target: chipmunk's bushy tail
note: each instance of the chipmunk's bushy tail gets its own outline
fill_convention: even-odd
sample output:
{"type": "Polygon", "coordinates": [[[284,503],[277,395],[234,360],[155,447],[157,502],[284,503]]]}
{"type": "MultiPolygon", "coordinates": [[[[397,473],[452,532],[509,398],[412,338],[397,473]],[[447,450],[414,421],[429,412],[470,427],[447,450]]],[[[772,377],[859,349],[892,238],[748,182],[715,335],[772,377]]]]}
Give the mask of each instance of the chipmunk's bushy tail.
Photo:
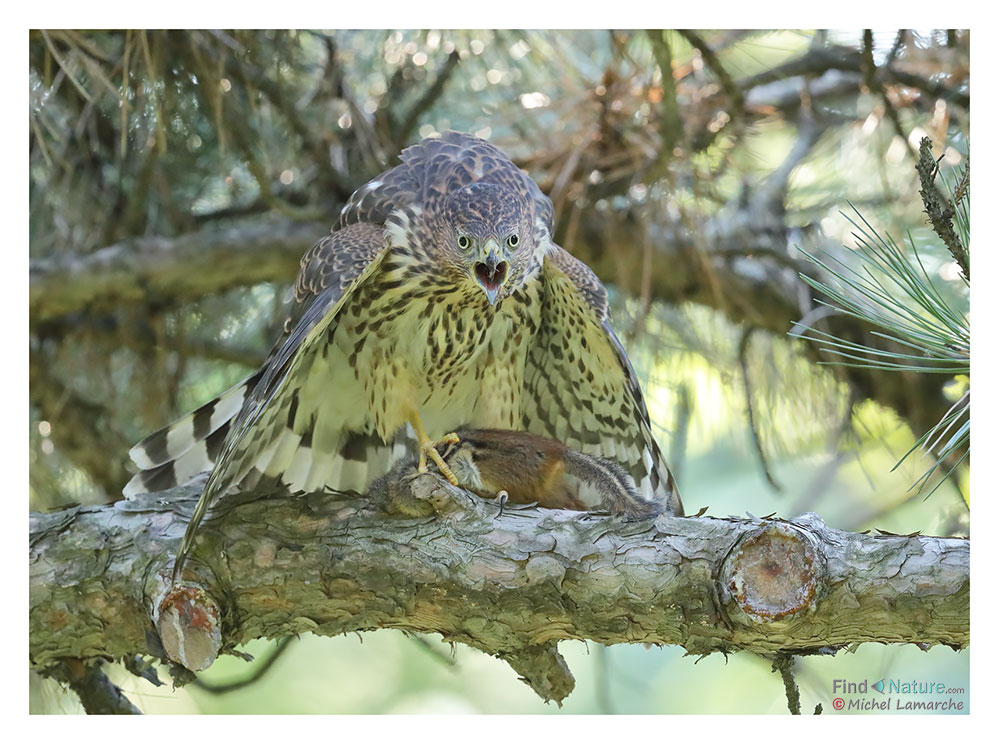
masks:
{"type": "Polygon", "coordinates": [[[618,464],[609,460],[588,455],[573,449],[567,449],[565,455],[565,464],[566,472],[592,487],[604,497],[605,505],[612,512],[638,517],[652,516],[664,512],[664,503],[657,501],[650,501],[641,496],[633,478],[618,464]]]}

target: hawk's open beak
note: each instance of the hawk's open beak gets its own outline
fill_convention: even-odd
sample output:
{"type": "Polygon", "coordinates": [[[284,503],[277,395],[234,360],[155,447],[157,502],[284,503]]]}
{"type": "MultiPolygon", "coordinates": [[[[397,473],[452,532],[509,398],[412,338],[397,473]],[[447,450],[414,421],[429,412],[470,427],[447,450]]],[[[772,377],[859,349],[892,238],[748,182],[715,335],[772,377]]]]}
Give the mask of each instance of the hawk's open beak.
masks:
{"type": "Polygon", "coordinates": [[[485,259],[474,264],[474,271],[477,279],[484,290],[490,305],[495,304],[498,293],[506,279],[508,271],[508,264],[498,256],[498,246],[495,240],[489,239],[483,247],[483,252],[487,252],[485,259]]]}

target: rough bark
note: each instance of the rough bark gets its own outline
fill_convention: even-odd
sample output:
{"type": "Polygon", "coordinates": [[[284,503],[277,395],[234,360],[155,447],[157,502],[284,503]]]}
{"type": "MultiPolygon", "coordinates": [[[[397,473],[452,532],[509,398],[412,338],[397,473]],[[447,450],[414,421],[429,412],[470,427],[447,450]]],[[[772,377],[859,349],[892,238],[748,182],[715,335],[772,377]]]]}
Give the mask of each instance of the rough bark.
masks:
{"type": "Polygon", "coordinates": [[[969,644],[969,542],[965,539],[845,533],[828,527],[813,513],[792,520],[659,517],[653,521],[626,521],[602,515],[524,507],[503,510],[429,475],[412,480],[413,496],[431,503],[436,515],[420,519],[393,517],[372,498],[340,493],[230,497],[204,525],[182,585],[170,590],[168,579],[173,555],[197,496],[190,487],[105,507],[83,507],[30,517],[30,662],[39,671],[56,668],[67,658],[89,661],[146,655],[169,656],[192,669],[204,668],[219,654],[251,639],[312,632],[323,636],[387,627],[441,635],[443,641],[464,643],[506,660],[542,698],[561,701],[574,683],[555,646],[562,639],[587,639],[602,643],[680,644],[693,654],[737,651],[806,653],[862,642],[944,644],[957,649],[969,644]]]}

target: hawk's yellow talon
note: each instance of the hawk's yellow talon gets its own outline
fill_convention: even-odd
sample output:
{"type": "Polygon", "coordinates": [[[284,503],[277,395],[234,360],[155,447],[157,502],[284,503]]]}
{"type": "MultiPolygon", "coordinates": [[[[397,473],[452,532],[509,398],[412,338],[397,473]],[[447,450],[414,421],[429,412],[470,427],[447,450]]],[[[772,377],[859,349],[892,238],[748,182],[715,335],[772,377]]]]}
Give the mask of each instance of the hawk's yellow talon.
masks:
{"type": "Polygon", "coordinates": [[[439,444],[457,443],[459,441],[456,435],[452,433],[446,436],[437,442],[427,440],[421,447],[421,452],[423,456],[424,468],[422,472],[426,472],[425,463],[425,457],[429,457],[435,464],[441,473],[453,486],[459,486],[458,480],[449,466],[435,447],[439,444]]]}
{"type": "Polygon", "coordinates": [[[422,425],[418,415],[411,415],[410,421],[418,440],[419,455],[418,472],[423,473],[428,472],[427,463],[427,458],[433,461],[442,475],[454,486],[459,486],[458,480],[449,466],[437,450],[437,445],[458,444],[460,440],[456,433],[452,432],[444,435],[441,439],[436,442],[430,439],[422,425]]]}

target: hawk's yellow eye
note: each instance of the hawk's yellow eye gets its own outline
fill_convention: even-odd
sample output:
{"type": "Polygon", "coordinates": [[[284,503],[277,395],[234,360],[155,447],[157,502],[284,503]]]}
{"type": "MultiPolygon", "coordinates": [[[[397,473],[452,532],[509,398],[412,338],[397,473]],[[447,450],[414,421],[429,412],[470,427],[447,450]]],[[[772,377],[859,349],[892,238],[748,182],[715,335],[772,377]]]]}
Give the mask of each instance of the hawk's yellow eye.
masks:
{"type": "Polygon", "coordinates": [[[471,245],[471,240],[466,236],[462,235],[458,237],[457,243],[459,247],[463,250],[467,250],[471,245]]]}
{"type": "Polygon", "coordinates": [[[509,247],[514,248],[519,244],[519,236],[516,234],[512,234],[507,238],[507,243],[509,247]]]}

